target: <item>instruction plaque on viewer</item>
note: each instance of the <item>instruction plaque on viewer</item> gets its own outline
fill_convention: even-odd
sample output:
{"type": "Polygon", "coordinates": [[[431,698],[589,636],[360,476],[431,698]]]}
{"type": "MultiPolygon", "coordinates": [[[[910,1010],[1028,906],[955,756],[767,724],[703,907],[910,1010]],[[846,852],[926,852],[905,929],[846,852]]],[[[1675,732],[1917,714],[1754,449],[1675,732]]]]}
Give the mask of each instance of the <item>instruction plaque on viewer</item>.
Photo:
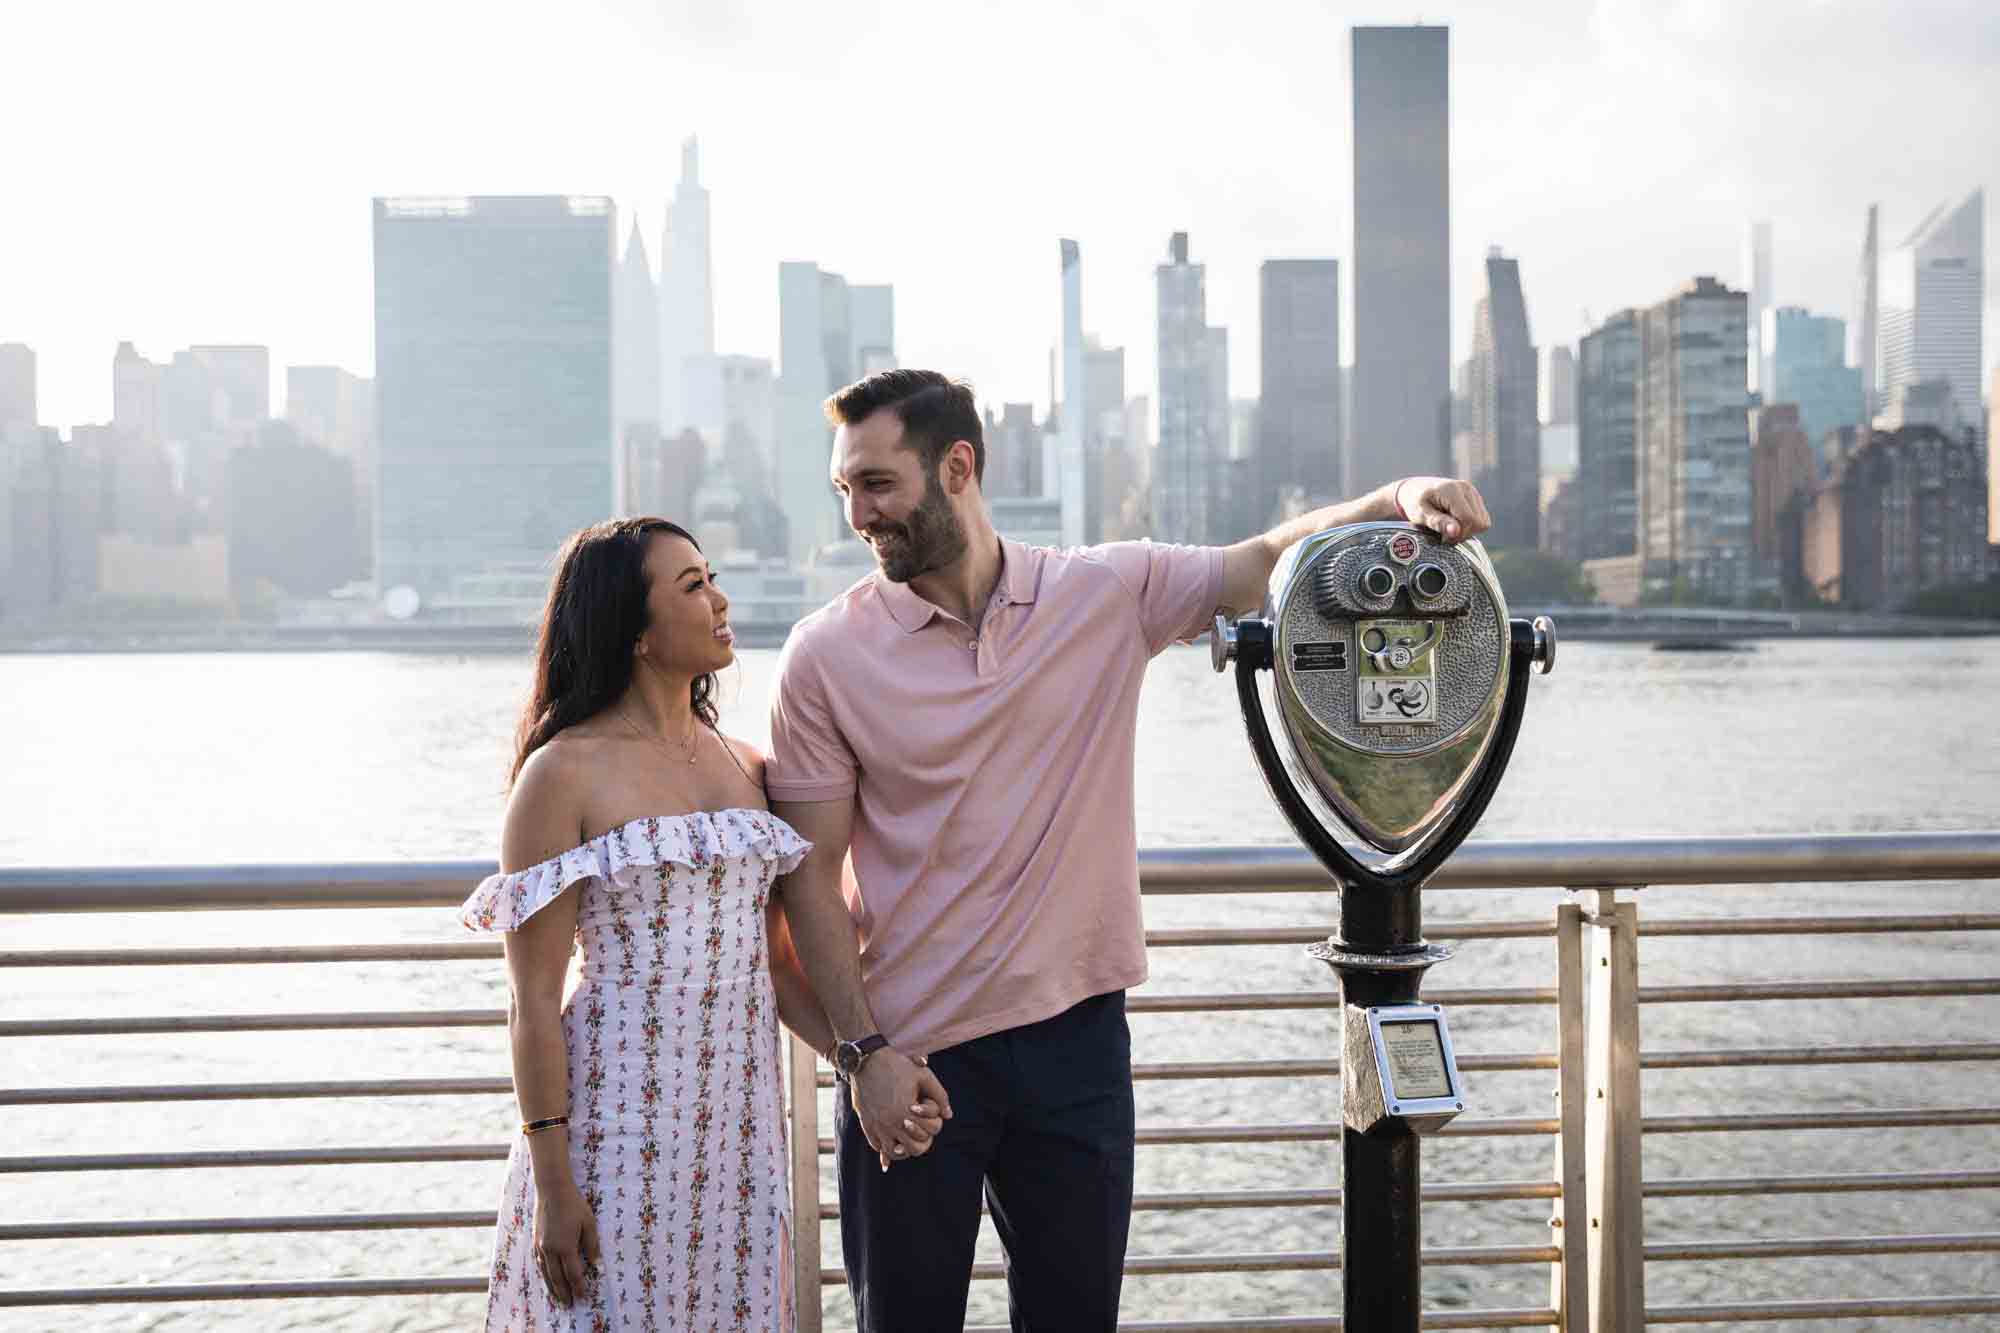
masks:
{"type": "Polygon", "coordinates": [[[1431,1020],[1384,1022],[1380,1027],[1382,1046],[1387,1058],[1395,1098],[1405,1101],[1452,1096],[1452,1090],[1437,1023],[1431,1020]]]}

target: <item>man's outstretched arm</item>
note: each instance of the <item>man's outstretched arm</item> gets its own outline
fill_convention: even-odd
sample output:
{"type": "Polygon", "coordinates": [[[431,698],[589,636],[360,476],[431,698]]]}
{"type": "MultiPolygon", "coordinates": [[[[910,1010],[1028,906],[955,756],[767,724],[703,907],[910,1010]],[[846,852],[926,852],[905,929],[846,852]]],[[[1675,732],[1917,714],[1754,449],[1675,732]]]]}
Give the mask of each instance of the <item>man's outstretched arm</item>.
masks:
{"type": "Polygon", "coordinates": [[[1251,613],[1262,606],[1271,574],[1282,552],[1295,543],[1325,529],[1363,522],[1402,520],[1404,516],[1450,543],[1477,536],[1491,525],[1483,500],[1470,482],[1440,477],[1418,476],[1389,483],[1360,498],[1326,506],[1280,524],[1266,532],[1223,548],[1224,574],[1220,610],[1232,614],[1251,613]]]}

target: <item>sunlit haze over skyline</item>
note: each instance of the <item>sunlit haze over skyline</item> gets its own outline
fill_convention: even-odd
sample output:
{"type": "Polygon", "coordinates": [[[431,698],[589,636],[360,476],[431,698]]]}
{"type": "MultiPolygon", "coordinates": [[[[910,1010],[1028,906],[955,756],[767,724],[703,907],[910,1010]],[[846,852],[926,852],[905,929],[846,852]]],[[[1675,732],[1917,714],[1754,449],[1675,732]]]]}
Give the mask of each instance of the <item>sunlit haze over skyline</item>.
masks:
{"type": "MultiPolygon", "coordinates": [[[[1418,11],[1305,4],[1015,2],[1007,5],[643,3],[112,3],[36,0],[6,7],[7,243],[0,247],[0,337],[38,352],[42,422],[66,428],[110,419],[112,351],[125,339],[155,361],[193,343],[269,345],[278,406],[287,364],[374,371],[370,198],[383,195],[608,194],[620,205],[619,252],[636,216],[654,265],[683,137],[698,134],[712,202],[718,349],[776,358],[779,261],[806,258],[857,282],[894,284],[898,359],[971,376],[986,401],[1047,400],[1049,348],[1059,335],[1058,237],[1081,242],[1085,329],[1127,352],[1128,393],[1153,392],[1155,267],[1178,230],[1207,269],[1208,321],[1229,327],[1233,395],[1257,393],[1258,267],[1267,258],[1334,257],[1342,261],[1343,356],[1354,356],[1349,24],[1427,22],[1451,26],[1453,359],[1465,356],[1487,247],[1518,259],[1535,342],[1572,341],[1617,307],[1654,303],[1698,273],[1743,287],[1742,235],[1753,217],[1773,222],[1776,300],[1852,320],[1866,206],[1879,202],[1885,252],[1938,205],[2000,182],[2000,29],[1989,0],[1820,0],[1439,4],[1418,11]]],[[[1994,367],[2000,284],[1988,281],[1983,369],[1994,367]]]]}

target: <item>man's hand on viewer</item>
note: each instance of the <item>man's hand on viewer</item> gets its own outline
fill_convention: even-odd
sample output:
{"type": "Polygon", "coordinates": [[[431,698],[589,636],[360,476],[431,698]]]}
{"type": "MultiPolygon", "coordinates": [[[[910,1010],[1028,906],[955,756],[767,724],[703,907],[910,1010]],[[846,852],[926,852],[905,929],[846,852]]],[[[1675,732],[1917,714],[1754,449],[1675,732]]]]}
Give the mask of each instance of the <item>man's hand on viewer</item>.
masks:
{"type": "Polygon", "coordinates": [[[1419,476],[1401,479],[1392,488],[1392,501],[1400,516],[1435,533],[1448,544],[1479,536],[1491,526],[1491,520],[1482,497],[1469,481],[1433,476],[1419,476]]]}

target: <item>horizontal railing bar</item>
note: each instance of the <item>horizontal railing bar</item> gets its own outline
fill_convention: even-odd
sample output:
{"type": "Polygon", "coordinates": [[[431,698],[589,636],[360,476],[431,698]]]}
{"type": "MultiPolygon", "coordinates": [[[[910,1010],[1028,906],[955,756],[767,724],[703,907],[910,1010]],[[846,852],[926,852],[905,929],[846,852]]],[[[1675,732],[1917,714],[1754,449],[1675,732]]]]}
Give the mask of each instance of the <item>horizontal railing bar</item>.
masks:
{"type": "MultiPolygon", "coordinates": [[[[1150,948],[1317,944],[1326,939],[1332,930],[1329,926],[1241,928],[1195,928],[1147,930],[1144,937],[1150,948]]],[[[1487,922],[1438,922],[1426,927],[1426,937],[1435,940],[1507,939],[1552,937],[1555,927],[1543,919],[1487,922]]]]}
{"type": "Polygon", "coordinates": [[[1646,1324],[1693,1323],[1737,1323],[1753,1320],[1787,1321],[1868,1318],[1929,1317],[2000,1313],[2000,1295],[1988,1296],[1972,1295],[1747,1303],[1725,1305],[1648,1307],[1645,1313],[1646,1324]]]}
{"type": "MultiPolygon", "coordinates": [[[[1225,1143],[1276,1143],[1299,1142],[1338,1143],[1341,1127],[1338,1122],[1265,1125],[1220,1125],[1139,1127],[1136,1138],[1138,1146],[1189,1146],[1225,1143]]],[[[1453,1120],[1429,1136],[1433,1138],[1534,1136],[1555,1134],[1560,1122],[1554,1119],[1480,1117],[1453,1120]]],[[[832,1137],[818,1139],[819,1152],[825,1156],[835,1151],[832,1137]]]]}
{"type": "Polygon", "coordinates": [[[59,1305],[198,1302],[271,1299],[328,1298],[486,1293],[488,1278],[482,1275],[377,1279],[355,1278],[286,1282],[225,1282],[179,1285],[147,1284],[40,1290],[0,1290],[0,1308],[59,1305]]]}
{"type": "MultiPolygon", "coordinates": [[[[506,1011],[498,1008],[473,1010],[138,1016],[112,1018],[0,1020],[0,1038],[208,1033],[213,1032],[404,1029],[505,1026],[506,1011]]],[[[1640,988],[1639,999],[1645,1003],[1677,1003],[1971,996],[2000,993],[2000,978],[1808,982],[1640,988]]],[[[1334,991],[1143,995],[1128,998],[1127,1013],[1248,1012],[1339,1008],[1340,999],[1334,991]]],[[[1425,1000],[1447,1006],[1547,1004],[1557,1000],[1554,988],[1474,988],[1427,991],[1425,1000]]]]}
{"type": "MultiPolygon", "coordinates": [[[[1331,1317],[1273,1316],[1186,1321],[1180,1320],[1150,1321],[1117,1324],[1117,1333],[1338,1333],[1343,1327],[1342,1319],[1331,1317]]],[[[1526,1327],[1552,1327],[1560,1317],[1554,1309],[1494,1309],[1426,1312],[1420,1316],[1420,1329],[1480,1329],[1526,1327]]],[[[968,1325],[962,1333],[1009,1333],[1009,1325],[968,1325]]]]}
{"type": "MultiPolygon", "coordinates": [[[[447,1277],[384,1279],[339,1279],[299,1282],[223,1283],[176,1285],[146,1285],[34,1290],[0,1290],[0,1307],[138,1303],[173,1303],[206,1301],[327,1297],[336,1298],[402,1295],[480,1294],[486,1292],[487,1278],[483,1275],[447,1277]]],[[[1119,1333],[1314,1333],[1343,1328],[1339,1319],[1276,1319],[1150,1322],[1118,1325],[1119,1333]]],[[[1421,1328],[1474,1329],[1501,1327],[1550,1327],[1557,1313],[1547,1308],[1508,1310],[1468,1310],[1425,1313],[1421,1328]]],[[[1004,1333],[1003,1327],[969,1326],[966,1333],[1004,1333]]]]}
{"type": "MultiPolygon", "coordinates": [[[[1341,1205],[1341,1190],[1334,1189],[1261,1190],[1136,1194],[1133,1200],[1133,1211],[1195,1211],[1240,1209],[1336,1208],[1341,1205]]],[[[1561,1188],[1552,1181],[1441,1182],[1422,1186],[1421,1197],[1426,1203],[1478,1202],[1559,1198],[1561,1188]]],[[[836,1220],[842,1215],[838,1199],[822,1199],[820,1209],[821,1220],[836,1220]]]]}
{"type": "Polygon", "coordinates": [[[1879,1173],[1723,1178],[1669,1178],[1644,1181],[1643,1192],[1647,1197],[1705,1197],[1742,1195],[1925,1191],[1959,1189],[2000,1188],[2000,1170],[1920,1173],[1879,1173]]]}
{"type": "MultiPolygon", "coordinates": [[[[0,967],[176,966],[442,961],[502,958],[502,946],[496,942],[472,942],[221,948],[178,948],[0,951],[0,967]]],[[[2000,914],[1950,914],[1944,915],[1828,917],[1746,917],[1649,919],[1641,934],[1664,937],[1727,935],[1795,935],[1981,931],[2000,930],[2000,914]]],[[[1317,943],[1327,935],[1325,926],[1254,930],[1188,930],[1148,932],[1148,944],[1158,947],[1317,943]]],[[[1553,927],[1537,921],[1440,925],[1426,933],[1435,939],[1536,938],[1553,935],[1553,927]]]]}
{"type": "Polygon", "coordinates": [[[1647,1069],[1745,1067],[1890,1063],[1941,1063],[1990,1061],[2000,1059],[2000,1043],[1965,1042],[1862,1046],[1744,1048],[1712,1051],[1684,1050],[1642,1051],[1640,1065],[1647,1069]]]}
{"type": "MultiPolygon", "coordinates": [[[[106,1239],[153,1236],[483,1227],[493,1225],[496,1213],[490,1210],[365,1214],[326,1214],[268,1217],[185,1218],[0,1224],[0,1242],[54,1239],[106,1239]]],[[[1647,1197],[1662,1198],[1917,1191],[2000,1188],[2000,1171],[1986,1171],[1648,1180],[1643,1187],[1647,1197]]],[[[1137,1194],[1132,1202],[1135,1211],[1202,1211],[1246,1209],[1339,1208],[1343,1197],[1339,1189],[1300,1189],[1137,1194]]],[[[1439,1182],[1421,1187],[1425,1203],[1553,1199],[1561,1194],[1554,1181],[1439,1182]]],[[[825,1199],[819,1208],[822,1220],[837,1220],[841,1214],[838,1199],[825,1199]]]]}
{"type": "Polygon", "coordinates": [[[0,1174],[175,1169],[364,1165],[504,1161],[511,1151],[508,1144],[446,1144],[350,1148],[208,1150],[191,1152],[0,1157],[0,1174]]]}
{"type": "Polygon", "coordinates": [[[112,1239],[137,1237],[367,1231],[488,1227],[496,1223],[496,1212],[491,1209],[482,1211],[363,1214],[326,1214],[291,1216],[145,1219],[141,1220],[67,1221],[0,1225],[0,1242],[57,1239],[112,1239]]]}
{"type": "Polygon", "coordinates": [[[107,1086],[63,1088],[0,1089],[0,1106],[53,1105],[398,1096],[438,1096],[512,1094],[514,1087],[510,1077],[462,1077],[215,1084],[107,1086]]]}
{"type": "MultiPolygon", "coordinates": [[[[2000,832],[1970,832],[1569,841],[1474,841],[1460,848],[1429,884],[1432,889],[1702,885],[1788,882],[2000,879],[2000,832]]],[[[0,912],[62,912],[455,906],[497,865],[481,861],[151,867],[40,867],[0,869],[0,912]]],[[[1317,860],[1290,846],[1150,848],[1139,855],[1142,891],[1159,894],[1330,891],[1333,880],[1317,860]]]]}
{"type": "Polygon", "coordinates": [[[147,948],[133,949],[0,951],[0,967],[184,966],[380,962],[416,962],[491,959],[503,958],[503,947],[497,940],[442,943],[368,944],[316,946],[267,946],[212,948],[147,948]]]}
{"type": "MultiPolygon", "coordinates": [[[[505,1009],[258,1014],[229,1014],[116,1017],[112,1018],[0,1020],[0,1037],[105,1036],[275,1031],[410,1029],[505,1026],[507,1018],[505,1009]]],[[[1127,1000],[1128,1013],[1246,1012],[1339,1008],[1338,992],[1321,992],[1262,992],[1134,996],[1127,1000]]],[[[1434,990],[1425,995],[1428,1002],[1451,1005],[1529,1005],[1555,1002],[1552,988],[1434,990]]],[[[1951,990],[1929,990],[1923,994],[1958,994],[1951,990]]]]}
{"type": "MultiPolygon", "coordinates": [[[[460,1077],[450,1078],[334,1080],[286,1082],[0,1089],[0,1106],[57,1105],[400,1096],[496,1095],[514,1091],[509,1077],[460,1077]]],[[[1642,1054],[1643,1068],[1690,1068],[1872,1063],[1962,1062],[2000,1060],[2000,1043],[1941,1043],[1907,1046],[1749,1049],[1732,1051],[1667,1051],[1642,1054]]],[[[1134,1064],[1132,1077],[1138,1081],[1205,1079],[1338,1077],[1338,1060],[1275,1060],[1269,1061],[1166,1062],[1134,1064]]],[[[1499,1053],[1488,1055],[1469,1054],[1458,1062],[1461,1070],[1487,1072],[1554,1069],[1558,1064],[1554,1053],[1499,1053]]],[[[817,1078],[821,1087],[831,1086],[832,1076],[823,1070],[817,1078]]]]}
{"type": "Polygon", "coordinates": [[[506,1025],[506,1011],[501,1009],[437,1010],[323,1013],[208,1015],[71,1019],[0,1020],[0,1037],[37,1037],[177,1034],[238,1032],[401,1029],[420,1029],[506,1025]]]}
{"type": "Polygon", "coordinates": [[[1982,1126],[2000,1123],[2000,1106],[1987,1107],[1767,1114],[1711,1116],[1645,1116],[1642,1121],[1642,1132],[1658,1133],[1770,1131],[1871,1128],[1932,1128],[1982,1126]]]}
{"type": "Polygon", "coordinates": [[[1639,987],[1638,1000],[1642,1003],[1692,1003],[1779,1000],[1824,1000],[1828,999],[1940,997],[2000,994],[2000,978],[1970,978],[1962,979],[1936,979],[1776,982],[1735,984],[1639,987]]]}
{"type": "MultiPolygon", "coordinates": [[[[38,967],[252,965],[269,964],[441,961],[501,958],[502,946],[496,942],[470,942],[361,945],[0,951],[0,967],[38,967]]],[[[1984,931],[2000,930],[2000,913],[1845,917],[1745,917],[1650,919],[1642,926],[1642,935],[1665,937],[1729,935],[1798,935],[1984,931]]],[[[1198,929],[1148,931],[1147,942],[1154,947],[1183,947],[1317,943],[1327,935],[1326,926],[1248,930],[1198,929]]],[[[1441,924],[1426,932],[1434,939],[1538,938],[1553,935],[1553,927],[1540,922],[1512,922],[1441,924]]]]}
{"type": "Polygon", "coordinates": [[[1138,995],[1128,995],[1126,1006],[1127,1014],[1337,1009],[1341,1004],[1338,992],[1330,988],[1324,991],[1138,995]]]}
{"type": "Polygon", "coordinates": [[[1658,1242],[1644,1245],[1644,1257],[1649,1262],[1663,1262],[1934,1253],[1967,1253],[2000,1252],[2000,1233],[1970,1233],[1949,1235],[1795,1238],[1709,1242],[1658,1242]]]}
{"type": "MultiPolygon", "coordinates": [[[[1338,1270],[1342,1261],[1338,1252],[1313,1251],[1267,1253],[1128,1256],[1123,1270],[1127,1277],[1170,1276],[1209,1273],[1293,1272],[1338,1270]]],[[[1422,1263],[1432,1266],[1493,1266],[1557,1262],[1561,1256],[1560,1248],[1550,1246],[1495,1246],[1487,1247],[1433,1248],[1422,1251],[1422,1263]]],[[[998,1262],[974,1263],[971,1276],[976,1280],[1000,1279],[1006,1275],[1005,1264],[998,1262]]],[[[822,1286],[846,1286],[846,1270],[835,1265],[821,1268],[822,1286]]]]}
{"type": "Polygon", "coordinates": [[[1960,932],[2000,930],[2000,914],[1935,914],[1807,917],[1765,917],[1647,918],[1641,925],[1641,937],[1675,937],[1729,935],[1801,935],[1960,932]]]}
{"type": "MultiPolygon", "coordinates": [[[[1137,1081],[1340,1077],[1339,1060],[1299,1059],[1293,1060],[1178,1062],[1145,1062],[1132,1064],[1131,1077],[1137,1081]]],[[[1559,1057],[1552,1053],[1497,1053],[1484,1055],[1468,1054],[1456,1059],[1460,1071],[1497,1072],[1556,1069],[1559,1057]]],[[[821,1068],[815,1079],[821,1089],[834,1087],[834,1073],[821,1068]]]]}

